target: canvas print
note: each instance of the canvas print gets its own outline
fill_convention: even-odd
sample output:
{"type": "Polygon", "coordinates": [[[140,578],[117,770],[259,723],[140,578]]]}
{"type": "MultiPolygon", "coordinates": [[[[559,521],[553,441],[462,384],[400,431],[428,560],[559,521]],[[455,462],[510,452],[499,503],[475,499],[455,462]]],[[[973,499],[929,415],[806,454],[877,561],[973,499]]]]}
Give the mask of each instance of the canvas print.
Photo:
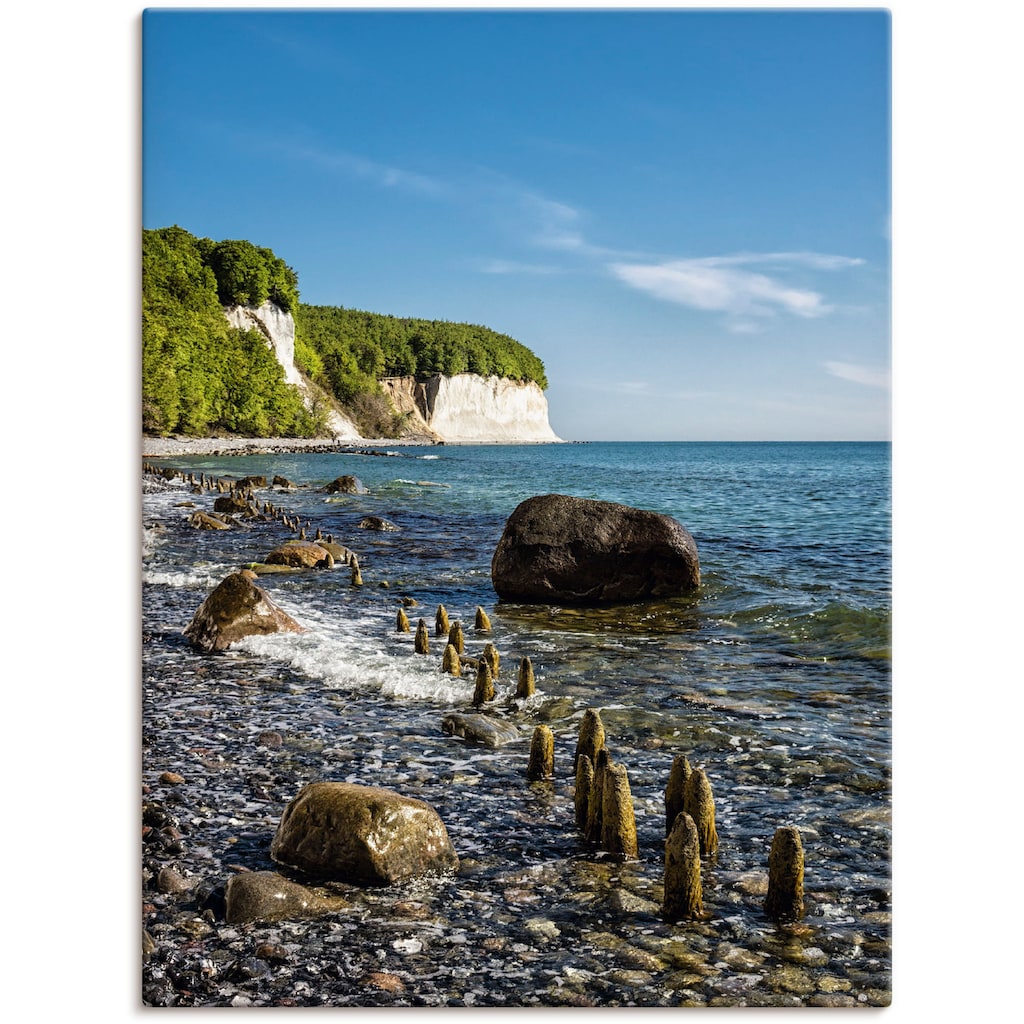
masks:
{"type": "Polygon", "coordinates": [[[890,17],[881,10],[547,10],[151,9],[142,14],[141,1004],[165,1007],[885,1007],[891,1002],[890,17]]]}

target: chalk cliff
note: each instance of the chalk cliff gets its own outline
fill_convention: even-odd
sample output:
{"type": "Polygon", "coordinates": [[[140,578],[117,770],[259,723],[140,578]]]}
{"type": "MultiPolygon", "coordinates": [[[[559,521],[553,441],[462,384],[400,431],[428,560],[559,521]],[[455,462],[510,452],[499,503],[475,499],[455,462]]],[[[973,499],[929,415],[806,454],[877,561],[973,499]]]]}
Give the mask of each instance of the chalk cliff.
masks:
{"type": "MultiPolygon", "coordinates": [[[[514,442],[560,442],[549,424],[547,401],[541,388],[534,382],[521,383],[507,379],[466,373],[449,377],[438,375],[421,382],[412,377],[385,378],[380,382],[385,394],[398,412],[407,414],[406,433],[455,443],[514,442]]],[[[243,329],[256,329],[264,336],[284,370],[286,381],[298,387],[308,406],[313,400],[312,387],[294,364],[295,324],[291,315],[272,303],[266,302],[259,307],[233,306],[225,308],[225,316],[233,326],[243,329]]],[[[331,410],[327,425],[333,436],[343,440],[361,440],[357,427],[337,410],[331,410]]]]}
{"type": "Polygon", "coordinates": [[[541,388],[534,382],[522,383],[498,377],[484,377],[467,373],[449,377],[438,375],[421,382],[412,377],[384,378],[380,383],[396,409],[409,415],[409,428],[453,443],[508,442],[560,442],[549,424],[547,401],[541,388]]]}
{"type": "MultiPolygon", "coordinates": [[[[295,325],[293,316],[267,300],[260,307],[242,306],[225,307],[225,315],[231,325],[244,330],[256,329],[263,335],[274,352],[285,373],[285,380],[299,389],[308,408],[313,403],[313,392],[309,383],[296,367],[294,361],[295,325]]],[[[362,440],[357,427],[341,413],[332,409],[328,415],[327,426],[334,437],[344,440],[362,440]]]]}

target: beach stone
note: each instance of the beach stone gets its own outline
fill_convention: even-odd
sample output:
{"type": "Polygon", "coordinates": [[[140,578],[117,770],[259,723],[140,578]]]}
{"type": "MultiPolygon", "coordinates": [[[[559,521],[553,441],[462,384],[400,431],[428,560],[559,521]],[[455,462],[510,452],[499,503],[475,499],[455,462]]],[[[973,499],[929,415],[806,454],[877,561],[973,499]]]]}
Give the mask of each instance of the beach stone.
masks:
{"type": "Polygon", "coordinates": [[[326,897],[271,870],[234,874],[228,881],[225,894],[227,924],[237,924],[254,921],[272,922],[281,920],[313,918],[348,908],[348,903],[340,897],[326,897]]]}
{"type": "Polygon", "coordinates": [[[316,877],[366,885],[384,885],[433,873],[458,870],[458,859],[441,818],[429,804],[387,789],[341,782],[318,782],[306,785],[286,807],[269,852],[274,862],[316,877]]]}
{"type": "Polygon", "coordinates": [[[502,599],[526,602],[554,602],[577,605],[607,604],[692,593],[699,589],[700,573],[696,544],[686,528],[669,516],[615,503],[551,494],[529,498],[517,507],[507,521],[492,559],[492,586],[502,599]]]}
{"type": "Polygon", "coordinates": [[[446,735],[453,735],[494,748],[519,740],[520,736],[518,728],[513,724],[481,714],[453,714],[446,715],[442,721],[442,732],[446,735]]]}
{"type": "Polygon", "coordinates": [[[256,745],[271,748],[280,748],[283,744],[283,737],[280,732],[272,730],[260,731],[256,741],[256,745]]]}
{"type": "Polygon", "coordinates": [[[332,568],[334,563],[334,558],[325,548],[318,543],[292,540],[284,543],[269,553],[264,559],[264,563],[270,565],[282,565],[303,568],[332,568]]]}
{"type": "Polygon", "coordinates": [[[387,519],[375,516],[368,516],[361,519],[357,525],[358,529],[370,530],[384,532],[397,532],[401,529],[395,524],[387,519]]]}
{"type": "Polygon", "coordinates": [[[289,489],[295,489],[296,485],[287,478],[280,475],[275,475],[272,479],[272,486],[289,489]]]}
{"type": "Polygon", "coordinates": [[[156,881],[156,887],[159,892],[166,894],[174,894],[189,891],[192,887],[192,882],[187,879],[173,868],[165,867],[159,871],[156,881]]]}
{"type": "Polygon", "coordinates": [[[210,652],[225,650],[231,643],[250,635],[264,635],[282,631],[303,632],[304,628],[290,616],[274,604],[266,593],[254,583],[255,573],[244,571],[227,576],[203,602],[184,631],[184,635],[200,650],[210,652]]]}
{"type": "Polygon", "coordinates": [[[351,494],[367,494],[368,490],[359,478],[351,475],[342,475],[327,485],[325,489],[327,493],[332,494],[340,493],[351,494]]]}
{"type": "Polygon", "coordinates": [[[196,529],[211,530],[226,530],[232,528],[230,524],[201,511],[196,511],[189,517],[188,522],[190,526],[196,529]]]}
{"type": "Polygon", "coordinates": [[[248,506],[246,499],[241,494],[234,492],[230,492],[232,493],[219,496],[214,503],[214,511],[220,513],[233,513],[246,511],[248,506]]]}
{"type": "Polygon", "coordinates": [[[335,542],[322,539],[320,539],[313,542],[318,546],[327,551],[332,557],[336,563],[345,562],[349,555],[349,550],[342,545],[335,542]]]}

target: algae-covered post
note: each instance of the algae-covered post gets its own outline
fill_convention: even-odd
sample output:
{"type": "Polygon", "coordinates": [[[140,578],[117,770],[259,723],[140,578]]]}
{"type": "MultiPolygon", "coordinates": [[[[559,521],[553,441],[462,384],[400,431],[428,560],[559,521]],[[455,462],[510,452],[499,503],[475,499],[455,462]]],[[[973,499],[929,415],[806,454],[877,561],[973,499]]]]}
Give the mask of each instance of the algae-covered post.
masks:
{"type": "Polygon", "coordinates": [[[700,843],[696,825],[688,813],[680,812],[666,841],[663,910],[664,919],[669,922],[697,919],[703,915],[700,852],[700,843]]]}
{"type": "Polygon", "coordinates": [[[552,777],[554,773],[554,739],[552,731],[548,726],[541,724],[536,727],[532,736],[527,775],[531,782],[552,777]]]}
{"type": "Polygon", "coordinates": [[[774,835],[769,856],[769,876],[768,891],[764,905],[765,912],[772,918],[782,921],[796,921],[804,916],[804,856],[799,831],[795,826],[784,826],[777,829],[774,835]]]}

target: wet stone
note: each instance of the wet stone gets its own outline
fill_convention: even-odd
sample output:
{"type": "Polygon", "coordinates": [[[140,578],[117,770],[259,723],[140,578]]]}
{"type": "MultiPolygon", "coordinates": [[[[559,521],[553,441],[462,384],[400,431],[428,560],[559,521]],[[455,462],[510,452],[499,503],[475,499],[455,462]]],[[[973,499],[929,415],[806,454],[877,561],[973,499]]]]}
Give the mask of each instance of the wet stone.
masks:
{"type": "Polygon", "coordinates": [[[272,748],[278,748],[282,746],[284,741],[281,733],[277,731],[267,730],[259,733],[256,742],[257,746],[272,748]]]}

